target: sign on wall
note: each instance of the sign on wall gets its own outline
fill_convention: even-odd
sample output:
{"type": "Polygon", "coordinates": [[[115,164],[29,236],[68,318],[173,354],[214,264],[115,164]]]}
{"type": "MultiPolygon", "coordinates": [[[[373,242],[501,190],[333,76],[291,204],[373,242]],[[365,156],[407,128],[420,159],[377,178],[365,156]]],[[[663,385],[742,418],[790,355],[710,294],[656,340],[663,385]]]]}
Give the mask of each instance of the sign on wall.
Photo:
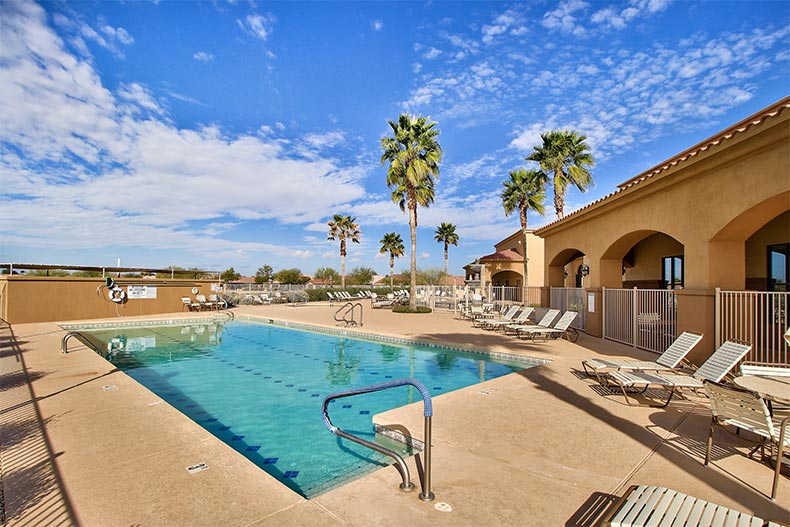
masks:
{"type": "Polygon", "coordinates": [[[128,286],[127,297],[130,299],[157,299],[157,287],[153,286],[130,285],[128,286]]]}

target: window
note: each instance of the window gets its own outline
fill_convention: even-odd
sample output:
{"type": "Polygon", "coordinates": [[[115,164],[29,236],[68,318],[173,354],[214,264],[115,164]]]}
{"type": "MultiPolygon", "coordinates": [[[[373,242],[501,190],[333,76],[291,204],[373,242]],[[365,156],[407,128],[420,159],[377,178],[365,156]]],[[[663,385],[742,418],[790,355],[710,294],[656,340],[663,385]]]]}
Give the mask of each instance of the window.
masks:
{"type": "Polygon", "coordinates": [[[788,291],[788,284],[787,280],[790,273],[790,258],[787,257],[790,253],[790,244],[768,245],[768,256],[767,260],[768,268],[767,272],[768,280],[768,291],[788,291]]]}
{"type": "Polygon", "coordinates": [[[683,264],[684,258],[683,256],[671,256],[662,258],[662,278],[664,285],[667,289],[673,289],[682,288],[684,284],[684,268],[683,264]]]}

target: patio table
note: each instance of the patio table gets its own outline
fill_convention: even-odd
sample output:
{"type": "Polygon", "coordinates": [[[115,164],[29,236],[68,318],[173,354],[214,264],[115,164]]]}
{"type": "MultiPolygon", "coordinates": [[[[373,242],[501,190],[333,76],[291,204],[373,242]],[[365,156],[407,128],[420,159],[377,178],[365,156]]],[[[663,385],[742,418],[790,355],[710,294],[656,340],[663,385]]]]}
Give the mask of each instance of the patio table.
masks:
{"type": "Polygon", "coordinates": [[[790,377],[780,376],[744,375],[733,378],[733,383],[740,387],[744,388],[755,393],[768,400],[773,401],[782,405],[790,405],[790,377]]]}

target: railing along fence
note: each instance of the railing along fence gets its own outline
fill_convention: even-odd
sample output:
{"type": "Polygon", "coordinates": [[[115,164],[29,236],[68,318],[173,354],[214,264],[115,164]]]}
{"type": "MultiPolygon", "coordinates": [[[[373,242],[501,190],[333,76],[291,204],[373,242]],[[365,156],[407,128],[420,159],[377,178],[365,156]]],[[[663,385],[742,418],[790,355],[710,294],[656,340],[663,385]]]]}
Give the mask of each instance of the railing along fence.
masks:
{"type": "Polygon", "coordinates": [[[715,295],[715,314],[716,320],[715,343],[717,347],[727,340],[739,340],[752,344],[752,350],[745,360],[751,361],[778,364],[790,364],[790,348],[782,336],[790,324],[788,309],[790,305],[790,292],[723,291],[717,288],[715,295]]]}
{"type": "Polygon", "coordinates": [[[575,311],[578,313],[571,326],[583,331],[586,329],[586,290],[582,288],[574,288],[552,287],[550,291],[550,307],[561,310],[562,312],[570,310],[575,311]]]}
{"type": "Polygon", "coordinates": [[[639,289],[619,289],[603,288],[603,334],[604,338],[658,353],[662,352],[675,340],[677,333],[677,313],[675,292],[671,290],[639,289]]]}
{"type": "Polygon", "coordinates": [[[495,286],[489,285],[487,295],[491,302],[508,303],[516,303],[528,305],[534,305],[539,306],[541,302],[541,288],[536,286],[521,287],[511,286],[495,286]]]}

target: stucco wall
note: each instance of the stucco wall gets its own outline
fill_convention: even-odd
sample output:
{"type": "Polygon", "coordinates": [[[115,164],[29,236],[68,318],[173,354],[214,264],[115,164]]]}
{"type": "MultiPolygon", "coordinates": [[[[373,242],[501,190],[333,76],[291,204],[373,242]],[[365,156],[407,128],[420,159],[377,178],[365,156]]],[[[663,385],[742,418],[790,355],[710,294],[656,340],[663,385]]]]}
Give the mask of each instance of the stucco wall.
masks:
{"type": "Polygon", "coordinates": [[[11,324],[88,319],[179,312],[185,309],[180,298],[187,296],[194,300],[193,288],[207,297],[212,293],[210,281],[157,279],[149,280],[117,278],[117,285],[127,292],[130,285],[156,287],[156,298],[128,299],[120,305],[110,301],[102,278],[92,278],[9,276],[0,276],[2,318],[11,324]]]}
{"type": "Polygon", "coordinates": [[[656,233],[643,240],[633,248],[634,266],[626,269],[624,281],[660,281],[662,278],[662,258],[670,256],[683,256],[684,252],[684,246],[670,237],[660,233],[656,233]]]}
{"type": "Polygon", "coordinates": [[[746,273],[747,287],[763,291],[767,286],[767,246],[777,244],[790,243],[790,212],[784,212],[764,226],[746,241],[746,273]]]}

